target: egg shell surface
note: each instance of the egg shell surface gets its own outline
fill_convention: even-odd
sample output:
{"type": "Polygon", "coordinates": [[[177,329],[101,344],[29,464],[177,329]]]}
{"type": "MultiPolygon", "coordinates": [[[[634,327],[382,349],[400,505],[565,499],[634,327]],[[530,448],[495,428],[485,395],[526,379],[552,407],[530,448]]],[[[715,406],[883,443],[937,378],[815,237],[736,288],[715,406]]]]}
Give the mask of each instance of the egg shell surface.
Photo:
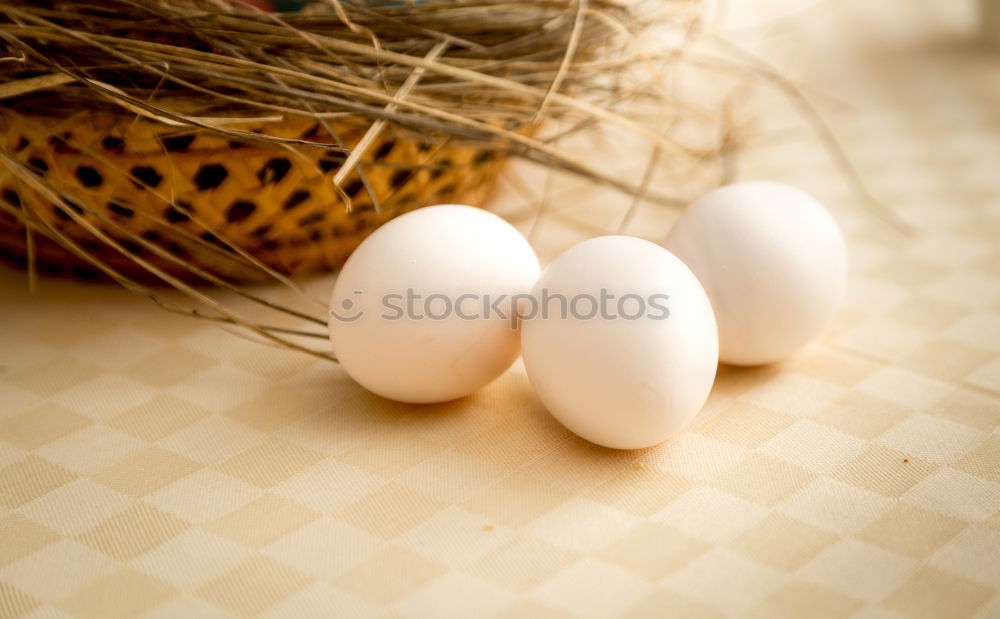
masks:
{"type": "Polygon", "coordinates": [[[848,275],[847,249],[841,230],[829,212],[814,198],[795,187],[771,181],[748,181],[724,186],[705,195],[684,212],[669,233],[664,245],[686,263],[702,283],[712,303],[719,329],[721,361],[737,365],[760,365],[780,361],[792,355],[818,336],[833,318],[845,295],[848,275]]]}
{"type": "Polygon", "coordinates": [[[686,426],[702,407],[710,391],[716,373],[718,350],[717,330],[709,300],[696,278],[681,261],[658,245],[634,237],[606,236],[579,243],[556,258],[544,271],[532,292],[535,306],[526,310],[522,330],[523,358],[528,377],[545,407],[567,428],[587,440],[613,449],[646,448],[664,441],[686,426]],[[594,315],[595,302],[602,306],[594,315]],[[565,310],[559,296],[566,298],[565,310]]]}
{"type": "Polygon", "coordinates": [[[501,375],[520,354],[519,335],[510,316],[486,310],[499,296],[528,295],[541,270],[536,255],[522,235],[503,219],[482,209],[458,205],[442,205],[418,209],[396,218],[377,229],[353,252],[338,276],[331,299],[330,337],[336,357],[350,376],[368,390],[387,398],[410,403],[443,402],[469,395],[501,375]]]}

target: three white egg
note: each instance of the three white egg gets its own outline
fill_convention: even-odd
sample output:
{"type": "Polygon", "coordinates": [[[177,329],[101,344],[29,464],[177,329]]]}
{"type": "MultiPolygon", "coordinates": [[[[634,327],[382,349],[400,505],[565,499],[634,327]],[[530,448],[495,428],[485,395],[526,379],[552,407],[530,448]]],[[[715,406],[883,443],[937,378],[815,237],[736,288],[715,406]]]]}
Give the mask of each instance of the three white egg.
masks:
{"type": "Polygon", "coordinates": [[[542,272],[528,242],[504,220],[478,208],[450,205],[418,209],[384,224],[359,246],[341,270],[331,300],[330,334],[336,355],[347,373],[365,388],[386,398],[413,403],[442,402],[471,394],[503,373],[523,350],[526,372],[543,405],[566,427],[591,442],[618,449],[644,448],[662,442],[683,428],[702,407],[712,387],[718,361],[740,364],[770,363],[788,356],[814,338],[831,318],[845,291],[847,262],[843,239],[833,218],[812,197],[787,185],[758,181],[722,187],[699,200],[675,223],[664,248],[636,238],[620,236],[593,238],[565,251],[542,272]]]}

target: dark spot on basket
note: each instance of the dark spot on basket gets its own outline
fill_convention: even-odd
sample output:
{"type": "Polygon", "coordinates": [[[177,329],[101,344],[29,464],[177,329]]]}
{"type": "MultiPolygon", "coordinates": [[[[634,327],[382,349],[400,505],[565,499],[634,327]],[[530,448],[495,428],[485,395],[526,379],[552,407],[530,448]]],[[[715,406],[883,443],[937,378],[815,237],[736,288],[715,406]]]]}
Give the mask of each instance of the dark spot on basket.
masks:
{"type": "Polygon", "coordinates": [[[155,188],[161,183],[163,176],[158,173],[156,169],[150,166],[134,166],[130,171],[131,176],[140,181],[133,180],[133,184],[138,188],[150,187],[155,188]]]}
{"type": "Polygon", "coordinates": [[[161,236],[158,232],[151,230],[147,230],[142,235],[147,241],[155,242],[160,240],[161,236]]]}
{"type": "Polygon", "coordinates": [[[238,141],[229,141],[228,144],[229,148],[234,149],[238,149],[246,147],[248,145],[244,142],[238,141]]]}
{"type": "Polygon", "coordinates": [[[499,155],[496,151],[484,150],[477,154],[474,158],[474,162],[478,164],[483,164],[487,162],[495,160],[499,155]]]}
{"type": "Polygon", "coordinates": [[[378,161],[383,159],[391,152],[395,145],[394,141],[390,140],[382,144],[374,153],[374,160],[378,161]]]}
{"type": "Polygon", "coordinates": [[[307,190],[300,190],[291,194],[286,200],[283,205],[284,210],[290,210],[303,203],[311,197],[311,193],[307,190]]]}
{"type": "Polygon", "coordinates": [[[320,124],[314,124],[300,136],[300,139],[311,140],[317,137],[319,133],[320,129],[320,124]]]}
{"type": "MultiPolygon", "coordinates": [[[[74,276],[86,280],[96,280],[102,278],[102,273],[99,271],[93,268],[81,265],[75,265],[72,270],[74,276]]],[[[100,248],[92,248],[96,250],[100,248]]]]}
{"type": "Polygon", "coordinates": [[[134,214],[134,210],[123,205],[117,202],[112,201],[107,203],[106,208],[115,215],[125,217],[132,217],[134,214]]]}
{"type": "Polygon", "coordinates": [[[309,239],[312,241],[318,241],[321,239],[322,235],[321,231],[318,229],[314,229],[309,235],[309,239]]]}
{"type": "Polygon", "coordinates": [[[53,262],[42,262],[38,264],[45,272],[49,274],[56,275],[64,273],[66,269],[64,265],[53,262]]]}
{"type": "Polygon", "coordinates": [[[325,174],[340,167],[346,158],[341,155],[339,156],[335,154],[330,154],[320,159],[318,163],[321,169],[325,174]]]}
{"type": "Polygon", "coordinates": [[[250,216],[256,209],[256,205],[252,202],[245,200],[235,200],[228,208],[226,212],[226,218],[228,222],[233,223],[241,221],[250,216]]]}
{"type": "Polygon", "coordinates": [[[43,174],[49,170],[49,166],[44,159],[37,157],[33,157],[28,160],[28,165],[36,171],[43,174]]]}
{"type": "Polygon", "coordinates": [[[21,252],[17,252],[5,247],[0,247],[0,255],[5,260],[9,261],[18,266],[25,266],[27,262],[26,256],[21,252]]]}
{"type": "Polygon", "coordinates": [[[107,150],[117,152],[121,152],[124,150],[125,144],[124,140],[120,137],[110,135],[103,138],[101,142],[102,147],[107,150]]]}
{"type": "Polygon", "coordinates": [[[177,257],[181,258],[185,258],[191,255],[181,244],[175,243],[170,243],[166,249],[171,253],[177,257]]]}
{"type": "Polygon", "coordinates": [[[18,142],[14,150],[18,152],[24,149],[30,145],[30,141],[23,136],[19,136],[18,142]]]}
{"type": "Polygon", "coordinates": [[[94,251],[99,251],[104,249],[104,245],[100,242],[94,239],[87,239],[79,242],[80,247],[94,251]]]}
{"type": "Polygon", "coordinates": [[[412,176],[412,170],[399,170],[393,174],[390,181],[393,188],[397,190],[400,190],[412,176]]]}
{"type": "Polygon", "coordinates": [[[457,186],[453,183],[449,183],[443,187],[439,190],[439,194],[444,195],[453,195],[457,190],[457,186]]]}
{"type": "Polygon", "coordinates": [[[235,252],[232,246],[229,245],[220,238],[214,234],[209,232],[207,232],[200,235],[201,239],[227,252],[235,252]]]}
{"type": "Polygon", "coordinates": [[[282,157],[269,160],[258,172],[257,176],[260,182],[265,185],[270,184],[276,184],[282,180],[287,174],[291,168],[291,162],[286,158],[282,157]]]}
{"type": "Polygon", "coordinates": [[[352,213],[357,214],[369,212],[374,212],[374,206],[371,202],[366,200],[362,202],[360,201],[356,201],[352,208],[352,213]]]}
{"type": "Polygon", "coordinates": [[[307,215],[303,217],[298,220],[298,225],[302,226],[306,226],[311,225],[323,220],[325,216],[325,213],[321,211],[318,211],[307,215]]]}
{"type": "Polygon", "coordinates": [[[103,182],[103,176],[94,168],[90,166],[78,166],[75,172],[77,178],[81,184],[88,188],[99,187],[103,182]]]}
{"type": "Polygon", "coordinates": [[[424,153],[430,152],[434,146],[432,144],[424,142],[418,142],[417,145],[419,152],[424,153]]]}
{"type": "Polygon", "coordinates": [[[266,240],[262,243],[261,243],[260,247],[265,250],[275,250],[279,248],[281,244],[277,241],[272,239],[270,240],[266,240]]]}
{"type": "Polygon", "coordinates": [[[225,166],[218,164],[206,164],[201,166],[195,176],[194,180],[199,189],[203,191],[216,188],[225,180],[228,175],[228,171],[225,166]]]}
{"type": "Polygon", "coordinates": [[[139,254],[144,253],[145,250],[142,245],[134,241],[126,240],[122,240],[118,242],[128,251],[133,254],[139,254]]]}
{"type": "Polygon", "coordinates": [[[162,138],[161,141],[165,149],[170,152],[182,152],[188,150],[196,137],[193,135],[184,135],[166,138],[162,138]]]}
{"type": "Polygon", "coordinates": [[[271,224],[265,224],[257,228],[250,232],[250,236],[255,237],[261,237],[265,235],[269,232],[271,228],[271,224]]]}
{"type": "Polygon", "coordinates": [[[19,194],[15,190],[11,189],[4,189],[2,192],[2,197],[4,201],[12,206],[17,207],[21,207],[21,200],[19,194]]]}
{"type": "Polygon", "coordinates": [[[364,189],[364,185],[361,180],[357,179],[348,184],[343,188],[345,193],[352,198],[361,193],[364,189]]]}
{"type": "Polygon", "coordinates": [[[332,235],[336,238],[343,237],[346,233],[342,227],[338,225],[333,227],[331,231],[332,235]]]}
{"type": "Polygon", "coordinates": [[[78,154],[80,151],[68,143],[65,138],[70,138],[71,134],[65,132],[64,137],[53,136],[49,138],[49,143],[50,145],[56,153],[65,154],[78,154]]]}
{"type": "Polygon", "coordinates": [[[99,278],[99,274],[94,269],[81,265],[73,265],[70,270],[72,276],[84,280],[94,280],[99,278]]]}
{"type": "Polygon", "coordinates": [[[75,202],[69,200],[65,200],[66,204],[76,213],[81,215],[84,213],[84,209],[75,202]]]}
{"type": "Polygon", "coordinates": [[[187,203],[178,201],[176,205],[181,207],[180,209],[172,205],[168,205],[164,212],[164,217],[171,223],[178,223],[190,220],[190,216],[188,214],[191,205],[187,203]]]}

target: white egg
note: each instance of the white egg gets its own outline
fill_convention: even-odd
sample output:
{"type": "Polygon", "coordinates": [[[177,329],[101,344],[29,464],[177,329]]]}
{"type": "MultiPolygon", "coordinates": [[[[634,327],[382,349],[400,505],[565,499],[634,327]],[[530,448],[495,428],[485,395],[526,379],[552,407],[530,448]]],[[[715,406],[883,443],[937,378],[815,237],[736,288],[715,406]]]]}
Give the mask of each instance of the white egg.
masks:
{"type": "Polygon", "coordinates": [[[771,181],[752,181],[733,184],[714,190],[694,203],[676,222],[664,245],[685,262],[700,280],[712,302],[719,328],[720,358],[723,362],[740,365],[768,364],[787,358],[819,335],[834,315],[845,294],[847,279],[847,253],[842,233],[829,212],[811,196],[791,186],[771,181]]]}
{"type": "Polygon", "coordinates": [[[367,238],[348,259],[337,279],[331,300],[330,335],[335,354],[348,374],[365,388],[384,397],[410,403],[442,402],[465,396],[486,385],[506,370],[519,355],[519,335],[510,314],[513,294],[528,295],[541,270],[531,245],[509,224],[497,216],[477,208],[455,205],[442,205],[415,210],[386,223],[367,238]]]}
{"type": "Polygon", "coordinates": [[[696,278],[680,260],[661,247],[640,239],[622,236],[608,236],[585,241],[567,250],[547,267],[532,291],[533,303],[523,311],[522,344],[525,369],[543,404],[563,425],[585,439],[607,447],[622,449],[642,448],[658,444],[682,429],[701,409],[711,389],[717,368],[718,348],[717,331],[709,300],[696,278]]]}

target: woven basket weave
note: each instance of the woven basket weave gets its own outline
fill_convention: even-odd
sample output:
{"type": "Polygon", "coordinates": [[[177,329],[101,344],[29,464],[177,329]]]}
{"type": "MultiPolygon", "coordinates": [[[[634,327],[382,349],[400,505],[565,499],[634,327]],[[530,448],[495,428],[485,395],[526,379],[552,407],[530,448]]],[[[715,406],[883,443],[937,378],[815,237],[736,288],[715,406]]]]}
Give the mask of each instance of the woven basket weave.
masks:
{"type": "MultiPolygon", "coordinates": [[[[19,209],[63,234],[101,262],[134,279],[149,280],[150,274],[129,256],[138,256],[176,276],[191,278],[192,272],[177,261],[241,282],[260,278],[262,273],[237,254],[232,244],[280,273],[298,275],[337,268],[368,233],[392,217],[421,206],[448,202],[481,203],[491,190],[504,156],[388,126],[367,150],[360,166],[368,186],[354,169],[341,186],[349,201],[336,190],[333,179],[346,157],[341,152],[314,147],[290,146],[258,141],[232,141],[215,134],[175,128],[132,115],[85,111],[61,117],[34,115],[7,108],[0,111],[0,139],[4,149],[62,196],[72,196],[72,210],[123,246],[125,253],[98,239],[68,213],[6,169],[0,168],[0,197],[8,208],[0,212],[0,255],[13,262],[27,263],[27,230],[10,209],[19,209]],[[160,256],[150,246],[161,248],[180,261],[160,256]]],[[[283,138],[299,138],[353,148],[365,133],[371,121],[339,116],[326,127],[310,119],[229,124],[229,128],[283,138]]],[[[59,245],[35,233],[33,266],[43,272],[67,272],[82,277],[99,276],[99,270],[59,245]]]]}

